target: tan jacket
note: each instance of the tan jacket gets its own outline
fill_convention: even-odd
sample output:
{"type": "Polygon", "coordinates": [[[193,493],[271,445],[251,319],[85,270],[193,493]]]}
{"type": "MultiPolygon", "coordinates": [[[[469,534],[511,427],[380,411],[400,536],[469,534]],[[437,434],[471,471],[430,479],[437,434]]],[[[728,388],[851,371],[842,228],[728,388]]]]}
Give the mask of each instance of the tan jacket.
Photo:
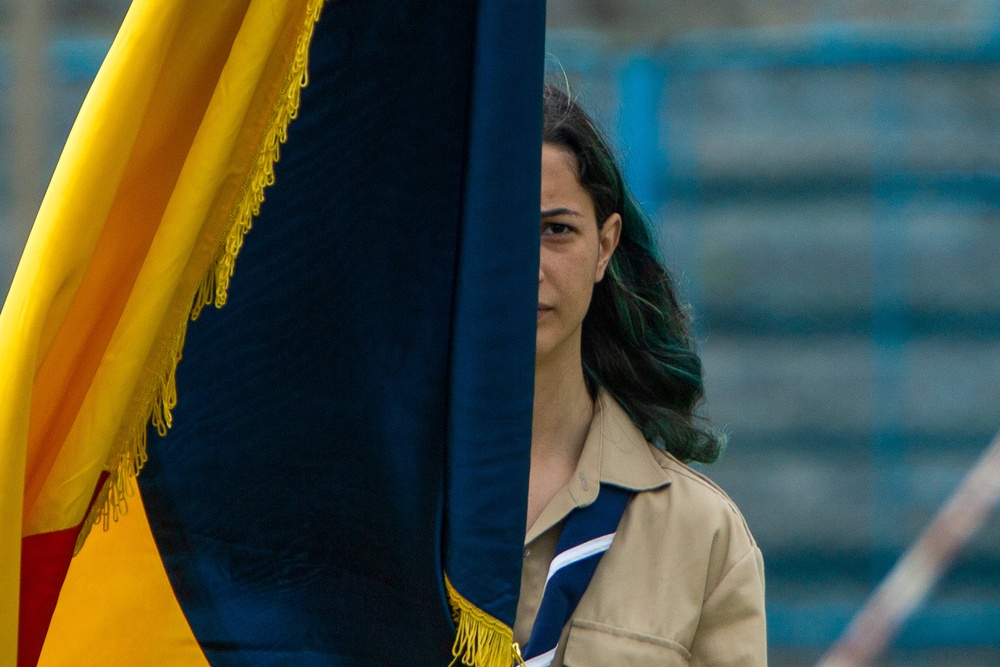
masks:
{"type": "Polygon", "coordinates": [[[739,510],[720,488],[670,455],[649,445],[617,402],[603,391],[595,404],[595,414],[574,477],[552,500],[526,534],[520,599],[514,637],[523,647],[530,633],[563,520],[573,508],[590,504],[597,496],[601,481],[637,491],[621,520],[615,538],[563,633],[552,667],[667,666],[766,666],[766,639],[764,609],[764,574],[762,557],[739,510]]]}

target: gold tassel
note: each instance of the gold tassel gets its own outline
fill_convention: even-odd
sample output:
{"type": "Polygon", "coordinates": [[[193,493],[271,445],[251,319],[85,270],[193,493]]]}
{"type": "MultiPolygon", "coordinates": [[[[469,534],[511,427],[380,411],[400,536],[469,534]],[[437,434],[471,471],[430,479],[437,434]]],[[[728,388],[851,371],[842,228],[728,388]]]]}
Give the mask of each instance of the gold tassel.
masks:
{"type": "Polygon", "coordinates": [[[289,123],[298,116],[302,88],[308,84],[308,53],[314,26],[319,17],[324,0],[310,0],[307,9],[307,20],[305,29],[298,39],[295,55],[279,101],[256,157],[254,165],[243,185],[228,224],[229,231],[221,254],[200,284],[191,309],[191,319],[196,321],[205,305],[214,304],[217,309],[223,307],[227,301],[229,282],[233,274],[237,256],[242,247],[244,237],[251,230],[253,219],[259,214],[264,198],[264,190],[275,182],[274,164],[280,159],[280,146],[287,140],[289,123]]]}
{"type": "Polygon", "coordinates": [[[453,655],[452,666],[458,661],[463,665],[471,667],[510,667],[515,664],[524,665],[518,644],[513,641],[513,629],[477,607],[459,593],[445,575],[446,594],[457,629],[457,634],[452,650],[453,655]]]}
{"type": "Polygon", "coordinates": [[[173,423],[172,411],[177,406],[176,369],[181,358],[188,322],[196,320],[205,306],[211,304],[220,309],[226,303],[229,283],[245,236],[251,228],[254,217],[259,214],[266,188],[275,182],[274,164],[278,161],[280,146],[287,140],[289,123],[298,116],[302,89],[308,82],[308,54],[314,28],[325,0],[308,0],[304,29],[297,38],[295,54],[262,142],[227,223],[229,230],[220,254],[209,267],[194,296],[189,316],[183,319],[174,334],[155,380],[140,405],[141,419],[136,420],[121,444],[113,449],[106,466],[109,476],[97,494],[76,542],[74,553],[78,553],[94,525],[101,523],[105,531],[128,511],[128,498],[135,494],[135,479],[147,461],[147,425],[151,423],[161,437],[166,435],[173,423]]]}

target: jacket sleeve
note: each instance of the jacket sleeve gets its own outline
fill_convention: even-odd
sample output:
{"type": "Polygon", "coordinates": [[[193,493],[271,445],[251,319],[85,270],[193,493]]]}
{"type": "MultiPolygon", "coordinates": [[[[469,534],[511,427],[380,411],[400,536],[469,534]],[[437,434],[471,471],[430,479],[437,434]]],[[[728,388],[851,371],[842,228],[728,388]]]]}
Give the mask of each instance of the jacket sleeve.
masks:
{"type": "Polygon", "coordinates": [[[705,598],[697,630],[690,648],[692,666],[706,666],[758,667],[767,665],[765,610],[764,603],[764,572],[761,551],[754,545],[745,555],[734,563],[705,598]]]}

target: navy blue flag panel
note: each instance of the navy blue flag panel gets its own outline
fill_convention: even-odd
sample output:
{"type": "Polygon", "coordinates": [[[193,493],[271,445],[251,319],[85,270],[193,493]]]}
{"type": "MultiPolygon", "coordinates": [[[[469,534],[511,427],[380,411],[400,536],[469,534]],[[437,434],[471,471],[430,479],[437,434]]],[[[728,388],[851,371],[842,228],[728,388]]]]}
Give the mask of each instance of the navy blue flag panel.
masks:
{"type": "Polygon", "coordinates": [[[263,208],[240,253],[226,308],[204,314],[189,327],[179,378],[175,428],[163,442],[151,442],[149,462],[139,480],[153,534],[186,617],[212,665],[447,665],[455,634],[444,592],[443,571],[465,597],[505,624],[514,623],[524,531],[537,289],[540,103],[544,10],[542,1],[328,2],[312,41],[310,81],[263,208]]]}

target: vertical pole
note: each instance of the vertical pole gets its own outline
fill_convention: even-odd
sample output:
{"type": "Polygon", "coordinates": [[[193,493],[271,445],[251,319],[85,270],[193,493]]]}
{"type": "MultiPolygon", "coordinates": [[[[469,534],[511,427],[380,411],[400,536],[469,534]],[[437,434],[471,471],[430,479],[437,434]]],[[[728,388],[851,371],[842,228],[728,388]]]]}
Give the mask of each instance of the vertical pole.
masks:
{"type": "Polygon", "coordinates": [[[874,83],[872,242],[872,379],[871,519],[872,574],[874,582],[880,580],[895,560],[899,546],[904,540],[905,528],[898,523],[908,490],[908,481],[902,466],[907,446],[903,435],[907,372],[906,365],[908,334],[905,318],[906,302],[906,208],[908,195],[901,188],[898,177],[900,171],[899,156],[904,154],[903,131],[906,122],[905,105],[905,71],[888,69],[883,71],[873,69],[874,83]]]}
{"type": "Polygon", "coordinates": [[[625,153],[624,158],[625,177],[638,201],[649,214],[655,215],[660,203],[658,190],[662,165],[658,127],[660,103],[664,81],[663,73],[649,55],[641,53],[631,55],[620,74],[620,86],[621,106],[619,127],[620,143],[625,153]]]}
{"type": "Polygon", "coordinates": [[[18,256],[27,237],[44,192],[45,177],[44,164],[44,152],[46,144],[46,13],[45,0],[18,0],[14,5],[14,21],[12,35],[15,45],[15,76],[12,99],[13,121],[12,125],[13,137],[12,183],[13,205],[9,246],[18,256]]]}
{"type": "Polygon", "coordinates": [[[694,326],[696,337],[703,341],[707,331],[704,322],[705,308],[702,285],[704,254],[703,205],[701,194],[702,175],[698,167],[699,100],[698,87],[704,72],[696,66],[685,47],[677,47],[662,61],[660,102],[662,113],[668,120],[661,125],[663,151],[659,157],[664,178],[668,185],[666,190],[661,189],[658,203],[663,211],[659,232],[664,253],[680,284],[683,298],[690,303],[696,316],[694,326]]]}

